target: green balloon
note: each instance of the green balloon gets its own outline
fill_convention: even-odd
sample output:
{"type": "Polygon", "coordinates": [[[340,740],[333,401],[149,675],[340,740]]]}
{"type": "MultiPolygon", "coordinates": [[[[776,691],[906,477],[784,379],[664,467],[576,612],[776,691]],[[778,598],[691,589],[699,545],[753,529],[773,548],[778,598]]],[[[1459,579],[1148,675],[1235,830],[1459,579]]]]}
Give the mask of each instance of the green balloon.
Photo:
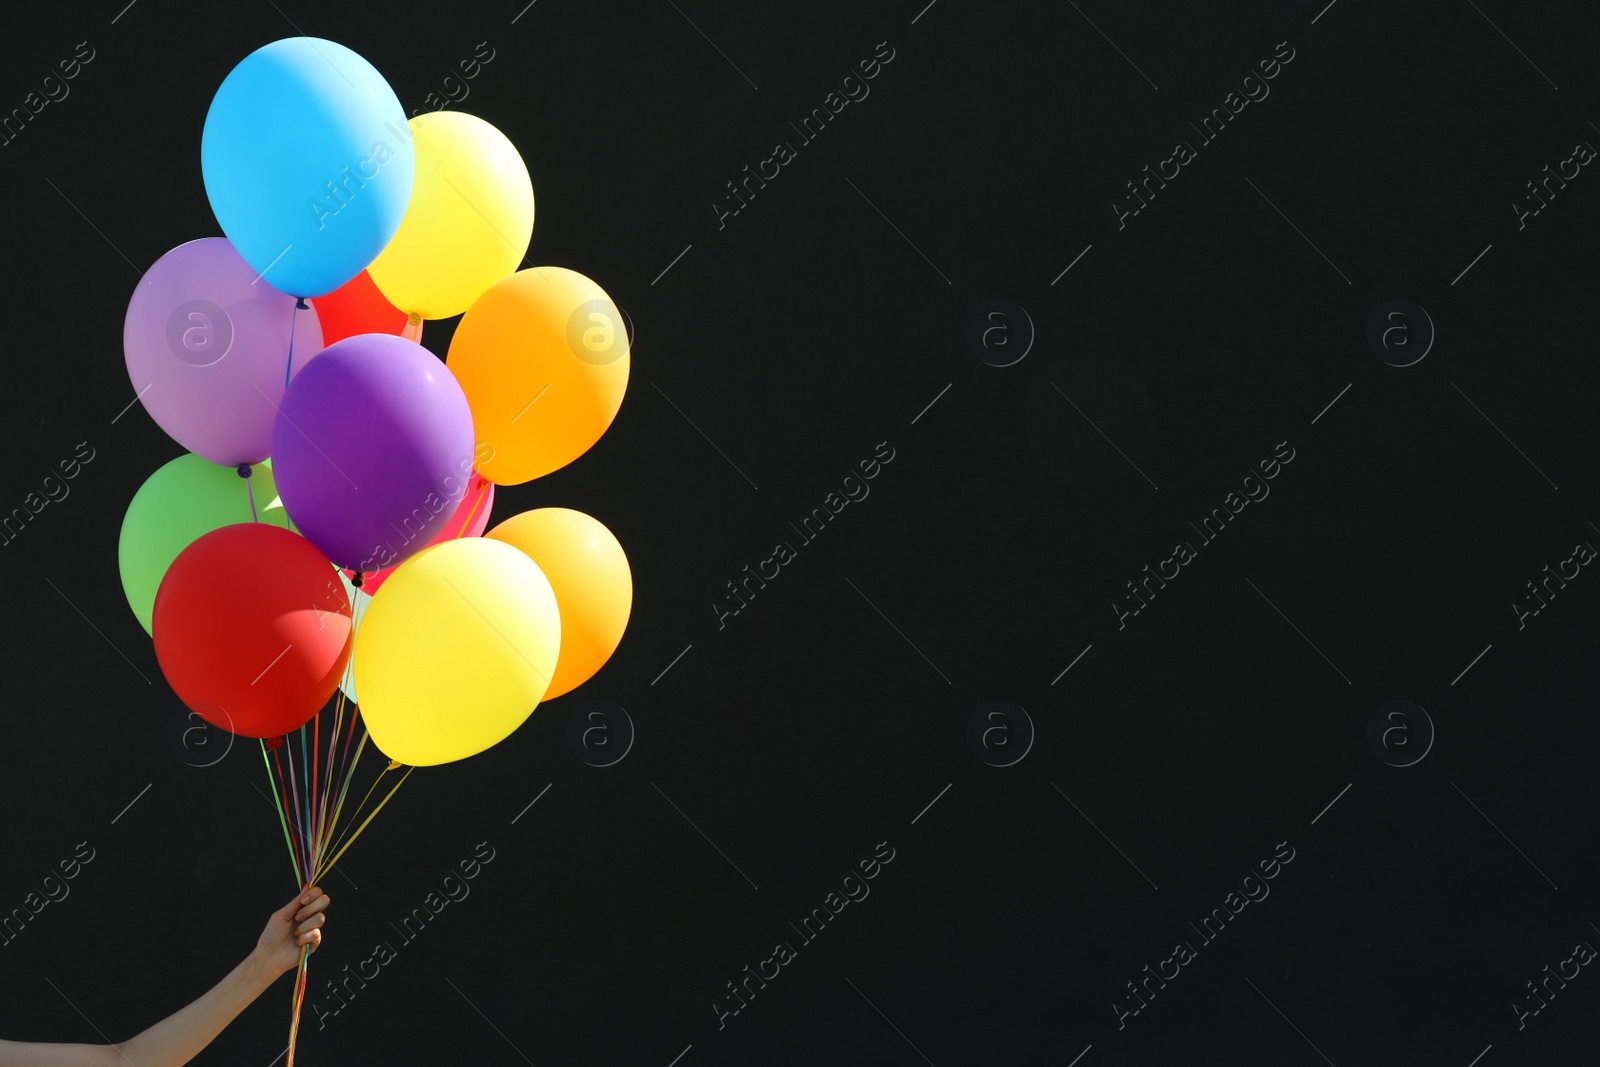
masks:
{"type": "Polygon", "coordinates": [[[118,548],[119,571],[127,600],[140,624],[151,635],[154,599],[163,576],[177,556],[199,537],[221,527],[242,522],[260,521],[295,530],[281,504],[269,464],[255,465],[247,486],[234,468],[214,464],[195,454],[185,454],[165,464],[147,479],[131,500],[122,524],[118,548]],[[253,492],[255,505],[253,517],[250,496],[253,492]]]}

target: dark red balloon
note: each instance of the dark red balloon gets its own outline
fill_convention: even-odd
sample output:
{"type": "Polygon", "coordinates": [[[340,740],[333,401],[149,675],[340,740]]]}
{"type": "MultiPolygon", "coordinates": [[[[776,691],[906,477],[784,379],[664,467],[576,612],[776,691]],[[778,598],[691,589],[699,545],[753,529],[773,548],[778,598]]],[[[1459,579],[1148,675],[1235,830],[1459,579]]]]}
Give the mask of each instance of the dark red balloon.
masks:
{"type": "Polygon", "coordinates": [[[323,332],[324,348],[347,337],[365,333],[386,333],[398,335],[420,343],[422,323],[409,327],[406,314],[391,306],[365,270],[343,286],[323,296],[311,299],[323,332]]]}
{"type": "Polygon", "coordinates": [[[265,738],[285,734],[307,723],[333,694],[346,667],[352,644],[352,613],[348,597],[330,561],[305,538],[265,522],[223,526],[196,539],[173,561],[158,588],[152,614],[154,646],[161,670],[182,702],[208,722],[243,737],[265,738]]]}

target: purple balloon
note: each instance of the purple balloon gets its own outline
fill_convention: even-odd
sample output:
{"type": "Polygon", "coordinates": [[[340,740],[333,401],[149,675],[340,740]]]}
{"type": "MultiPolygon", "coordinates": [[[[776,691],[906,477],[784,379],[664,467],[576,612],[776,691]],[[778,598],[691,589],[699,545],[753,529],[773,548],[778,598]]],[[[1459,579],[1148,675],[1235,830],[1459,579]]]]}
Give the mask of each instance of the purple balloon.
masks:
{"type": "Polygon", "coordinates": [[[390,334],[359,334],[330,345],[296,377],[283,399],[273,430],[271,455],[274,478],[285,509],[301,533],[340,567],[369,573],[398,563],[426,547],[445,526],[465,493],[474,463],[474,426],[466,396],[453,375],[437,357],[416,343],[390,334]]]}
{"type": "Polygon", "coordinates": [[[127,307],[124,330],[125,360],[132,385],[151,418],[186,449],[224,467],[258,463],[269,457],[276,409],[284,394],[286,370],[295,376],[322,348],[322,333],[315,309],[296,310],[296,301],[263,281],[225,237],[190,240],[166,253],[144,275],[127,307]],[[293,366],[289,365],[292,328],[293,366]]]}

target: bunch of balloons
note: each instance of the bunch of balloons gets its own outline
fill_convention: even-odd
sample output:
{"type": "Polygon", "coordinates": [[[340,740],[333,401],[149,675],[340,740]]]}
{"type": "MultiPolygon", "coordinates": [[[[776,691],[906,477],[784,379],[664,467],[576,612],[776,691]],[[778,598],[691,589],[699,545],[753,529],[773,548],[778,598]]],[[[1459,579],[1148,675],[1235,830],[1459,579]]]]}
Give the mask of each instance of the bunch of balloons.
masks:
{"type": "Polygon", "coordinates": [[[630,348],[616,305],[589,277],[557,266],[523,268],[535,218],[532,180],[515,146],[487,121],[452,110],[406,118],[396,94],[369,61],[334,41],[297,36],[267,44],[241,61],[217,88],[201,132],[204,189],[224,236],[188,241],[162,256],[137,284],[124,321],[126,368],[146,412],[187,451],[152,474],[131,500],[121,531],[118,563],[131,610],[152,637],[161,670],[182,702],[213,726],[260,740],[300,883],[321,878],[347,784],[355,724],[389,760],[389,769],[461,760],[506,739],[542,701],[570,691],[593,675],[618,646],[632,607],[632,577],[618,540],[595,518],[560,507],[528,511],[488,528],[495,487],[521,484],[565,466],[592,446],[615,418],[629,378],[630,348]],[[422,321],[460,317],[444,363],[420,345],[422,321]],[[325,767],[317,755],[321,711],[340,689],[325,767]],[[300,732],[300,758],[282,759],[292,730],[300,732]]]}

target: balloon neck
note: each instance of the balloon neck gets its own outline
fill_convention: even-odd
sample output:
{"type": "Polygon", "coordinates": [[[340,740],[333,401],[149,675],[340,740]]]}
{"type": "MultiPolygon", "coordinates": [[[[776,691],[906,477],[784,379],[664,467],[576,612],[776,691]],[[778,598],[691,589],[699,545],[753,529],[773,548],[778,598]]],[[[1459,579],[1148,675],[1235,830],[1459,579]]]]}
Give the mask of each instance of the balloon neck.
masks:
{"type": "Polygon", "coordinates": [[[397,769],[403,766],[401,762],[395,759],[391,759],[386,769],[387,770],[392,770],[397,769]]]}
{"type": "Polygon", "coordinates": [[[240,464],[236,469],[237,476],[247,479],[251,477],[252,472],[252,468],[250,464],[240,464]]]}
{"type": "Polygon", "coordinates": [[[283,739],[280,735],[264,739],[265,748],[269,751],[274,751],[283,745],[283,739]]]}
{"type": "Polygon", "coordinates": [[[305,298],[297,296],[295,308],[301,310],[309,310],[309,306],[306,302],[305,298]]]}
{"type": "Polygon", "coordinates": [[[413,327],[419,326],[422,318],[419,312],[411,312],[408,316],[408,324],[413,327]]]}
{"type": "Polygon", "coordinates": [[[362,572],[357,571],[352,573],[351,582],[352,586],[359,589],[364,585],[364,577],[362,572]]]}

